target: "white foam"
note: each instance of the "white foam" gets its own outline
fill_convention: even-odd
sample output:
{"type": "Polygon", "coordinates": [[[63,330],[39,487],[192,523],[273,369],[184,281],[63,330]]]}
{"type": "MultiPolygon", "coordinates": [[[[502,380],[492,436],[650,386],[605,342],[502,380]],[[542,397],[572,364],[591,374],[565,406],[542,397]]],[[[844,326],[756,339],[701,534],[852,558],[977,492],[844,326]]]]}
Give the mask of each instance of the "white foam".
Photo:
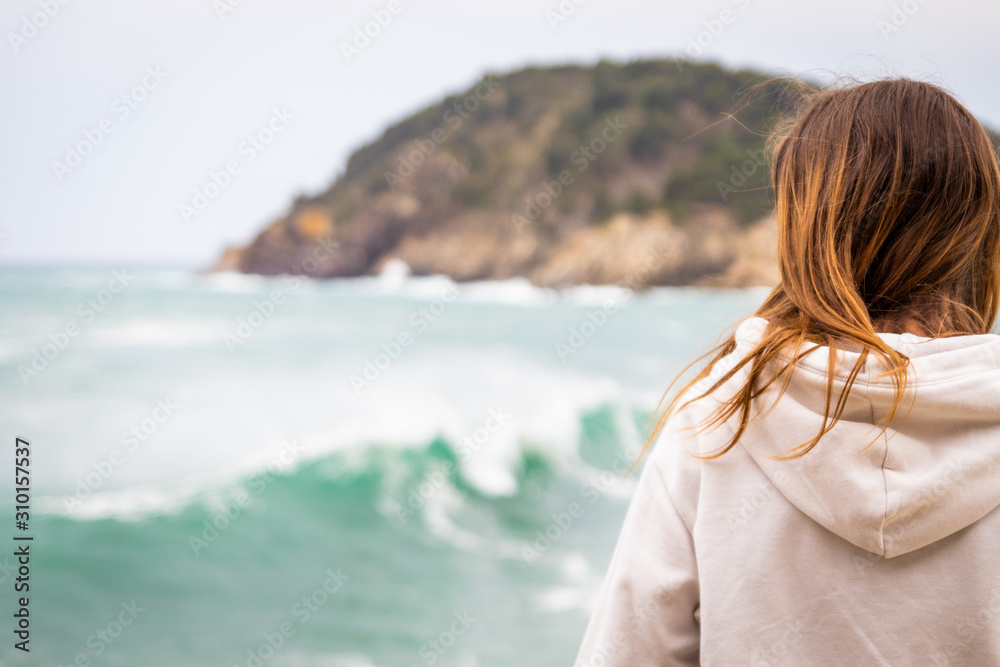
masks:
{"type": "Polygon", "coordinates": [[[590,583],[595,575],[583,553],[573,553],[566,556],[560,565],[560,569],[567,581],[579,583],[590,583]]]}
{"type": "Polygon", "coordinates": [[[360,653],[344,653],[340,654],[314,653],[286,648],[285,650],[276,653],[268,662],[269,667],[380,667],[367,655],[360,653]]]}
{"type": "Polygon", "coordinates": [[[484,557],[514,560],[522,558],[519,545],[512,541],[492,536],[485,537],[459,525],[453,516],[461,512],[464,507],[464,498],[452,487],[448,485],[429,497],[420,510],[421,515],[430,532],[441,541],[458,550],[484,557]]]}
{"type": "Polygon", "coordinates": [[[440,298],[443,293],[457,293],[459,299],[465,302],[490,303],[530,307],[544,306],[559,302],[563,297],[563,293],[553,289],[535,286],[526,279],[518,277],[505,280],[457,282],[446,275],[437,274],[418,276],[406,274],[403,268],[410,269],[405,264],[389,266],[393,263],[388,261],[384,272],[378,275],[336,279],[327,283],[328,288],[347,293],[375,296],[400,296],[426,300],[440,298]]]}
{"type": "MultiPolygon", "coordinates": [[[[484,495],[492,497],[512,497],[518,490],[518,483],[515,474],[523,457],[515,425],[505,431],[501,430],[485,439],[479,450],[463,449],[467,446],[460,441],[458,445],[459,451],[471,451],[467,458],[460,461],[460,468],[462,476],[471,486],[484,495]]],[[[463,440],[471,442],[474,447],[477,443],[473,440],[467,440],[473,436],[465,435],[463,440]]],[[[476,432],[487,432],[484,427],[480,427],[476,432]]]]}
{"type": "Polygon", "coordinates": [[[601,586],[606,572],[592,568],[584,553],[570,553],[564,557],[559,566],[560,571],[564,578],[564,584],[543,591],[533,601],[536,609],[545,612],[557,612],[575,609],[590,613],[596,606],[599,599],[601,586]]]}
{"type": "MultiPolygon", "coordinates": [[[[604,405],[614,406],[614,429],[623,448],[634,449],[641,439],[630,415],[634,405],[653,406],[657,397],[637,394],[612,379],[584,374],[565,367],[543,366],[513,353],[483,354],[473,349],[454,349],[444,358],[436,354],[404,356],[359,397],[347,381],[347,375],[323,365],[296,374],[295,391],[283,391],[279,385],[269,391],[239,375],[178,387],[163,386],[163,394],[180,407],[117,469],[102,491],[112,484],[119,490],[96,494],[82,504],[93,517],[171,511],[194,497],[171,491],[176,483],[194,484],[206,491],[236,484],[274,462],[292,440],[298,447],[291,468],[338,454],[337,465],[320,468],[332,476],[352,476],[371,464],[370,448],[423,449],[438,438],[455,450],[460,477],[486,498],[516,495],[522,466],[527,454],[543,457],[558,473],[584,481],[600,473],[579,458],[582,416],[604,405]],[[202,477],[192,481],[190,461],[198,461],[202,477]],[[127,489],[137,489],[135,497],[127,495],[127,489]]],[[[68,491],[78,486],[74,478],[90,472],[90,461],[107,458],[109,442],[89,456],[77,455],[62,484],[68,491]]],[[[156,403],[151,399],[130,407],[128,421],[109,426],[116,444],[121,432],[147,415],[156,403]]],[[[629,494],[628,483],[605,489],[610,498],[629,494]]]]}
{"type": "Polygon", "coordinates": [[[214,291],[240,293],[255,293],[268,285],[274,278],[253,274],[247,274],[235,271],[221,271],[196,275],[195,281],[198,286],[209,288],[214,291]]]}
{"type": "Polygon", "coordinates": [[[588,589],[571,587],[554,587],[543,591],[533,598],[533,606],[536,611],[546,613],[556,613],[579,609],[587,609],[593,591],[588,589]]]}
{"type": "Polygon", "coordinates": [[[616,304],[622,304],[632,298],[635,293],[630,289],[614,285],[582,285],[568,288],[562,292],[563,299],[569,303],[583,305],[603,305],[609,302],[616,304]]]}
{"type": "Polygon", "coordinates": [[[443,292],[455,292],[457,283],[447,276],[438,274],[423,276],[404,275],[400,269],[388,267],[388,272],[373,276],[361,276],[329,280],[319,279],[315,281],[326,289],[345,294],[370,297],[389,296],[407,296],[422,299],[432,299],[440,297],[443,292]]]}
{"type": "Polygon", "coordinates": [[[87,344],[108,347],[163,347],[176,348],[207,343],[219,344],[222,340],[220,332],[225,329],[222,325],[213,326],[204,320],[179,321],[148,318],[132,318],[112,323],[103,322],[95,325],[86,338],[87,344]]]}
{"type": "Polygon", "coordinates": [[[30,349],[30,345],[20,344],[22,345],[15,344],[13,340],[10,339],[6,340],[0,340],[0,362],[16,359],[30,357],[30,352],[25,352],[30,349]]]}
{"type": "Polygon", "coordinates": [[[558,301],[560,296],[556,290],[535,286],[526,279],[518,277],[500,281],[473,281],[459,284],[462,300],[469,301],[524,306],[542,306],[549,305],[558,301]]]}
{"type": "MultiPolygon", "coordinates": [[[[455,349],[444,364],[439,356],[402,360],[360,397],[344,394],[351,408],[338,425],[336,438],[328,445],[342,450],[360,441],[398,447],[424,446],[438,435],[459,451],[470,449],[462,445],[471,438],[475,449],[459,460],[460,470],[466,481],[486,496],[509,495],[516,491],[516,476],[526,451],[538,454],[566,473],[583,472],[584,466],[578,456],[582,415],[603,405],[624,403],[633,406],[638,397],[610,378],[589,376],[566,368],[541,366],[514,355],[490,354],[455,349]],[[491,412],[505,422],[491,434],[487,429],[498,422],[491,412]],[[475,433],[488,435],[482,445],[475,445],[475,433]],[[470,378],[474,380],[474,391],[470,391],[470,378]]],[[[622,429],[629,420],[622,419],[622,429]]]]}
{"type": "Polygon", "coordinates": [[[203,274],[194,273],[190,271],[180,270],[144,270],[136,273],[139,283],[145,288],[154,288],[168,290],[176,290],[187,289],[195,286],[203,274]]]}
{"type": "Polygon", "coordinates": [[[412,274],[410,267],[405,261],[397,258],[392,258],[384,264],[378,275],[381,280],[388,282],[401,283],[412,274]]]}
{"type": "Polygon", "coordinates": [[[203,491],[200,487],[192,485],[180,485],[173,488],[135,488],[97,492],[85,500],[67,501],[67,497],[43,496],[38,499],[38,511],[42,513],[67,516],[80,520],[92,520],[112,518],[124,521],[140,521],[151,516],[176,514],[196,500],[203,491]]]}
{"type": "MultiPolygon", "coordinates": [[[[546,306],[561,303],[590,306],[603,305],[610,300],[621,305],[636,297],[654,302],[671,302],[697,300],[704,297],[706,292],[725,293],[749,293],[762,300],[770,291],[771,287],[757,287],[728,289],[685,286],[655,286],[637,292],[616,284],[598,285],[584,284],[557,289],[537,286],[521,276],[508,279],[458,282],[444,274],[414,275],[404,260],[392,259],[386,262],[379,274],[331,279],[296,276],[299,285],[364,296],[399,296],[430,300],[440,297],[443,292],[458,292],[462,301],[530,307],[546,306]]],[[[205,285],[216,291],[254,293],[269,289],[276,281],[285,280],[287,276],[265,276],[228,271],[188,275],[188,284],[205,285]]],[[[183,287],[183,272],[164,272],[153,274],[154,285],[183,287]]]]}

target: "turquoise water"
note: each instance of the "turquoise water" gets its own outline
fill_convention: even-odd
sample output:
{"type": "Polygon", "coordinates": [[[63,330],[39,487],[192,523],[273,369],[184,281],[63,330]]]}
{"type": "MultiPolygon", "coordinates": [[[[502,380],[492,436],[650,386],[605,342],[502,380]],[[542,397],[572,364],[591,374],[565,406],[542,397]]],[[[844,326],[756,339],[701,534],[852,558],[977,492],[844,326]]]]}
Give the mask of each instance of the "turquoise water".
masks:
{"type": "MultiPolygon", "coordinates": [[[[751,314],[766,292],[665,289],[634,295],[612,288],[580,288],[558,293],[513,282],[454,285],[443,278],[385,277],[329,282],[161,271],[43,270],[0,270],[0,421],[9,471],[15,434],[32,442],[31,654],[12,648],[13,556],[0,557],[3,619],[0,663],[7,665],[270,665],[276,666],[571,665],[635,482],[607,471],[636,452],[651,409],[675,371],[708,348],[735,319],[751,314]]],[[[10,473],[1,488],[6,544],[14,532],[10,473]]]]}

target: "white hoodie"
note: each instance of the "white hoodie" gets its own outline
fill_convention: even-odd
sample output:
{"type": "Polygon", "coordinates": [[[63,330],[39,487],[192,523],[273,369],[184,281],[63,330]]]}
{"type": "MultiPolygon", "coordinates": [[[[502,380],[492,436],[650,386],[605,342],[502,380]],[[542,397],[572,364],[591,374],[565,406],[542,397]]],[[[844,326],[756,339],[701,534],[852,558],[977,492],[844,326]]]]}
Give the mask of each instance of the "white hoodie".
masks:
{"type": "MultiPolygon", "coordinates": [[[[799,363],[785,394],[760,421],[753,421],[736,446],[716,460],[700,461],[684,452],[711,453],[734,434],[730,423],[695,435],[685,430],[709,414],[717,403],[713,395],[679,411],[667,424],[642,473],[576,665],[594,667],[665,665],[850,665],[1000,665],[1000,391],[1000,337],[993,334],[930,339],[907,334],[879,334],[890,346],[908,356],[918,385],[908,416],[905,401],[887,433],[867,448],[894,399],[892,380],[874,377],[886,369],[872,356],[855,382],[841,419],[808,455],[787,462],[768,459],[812,438],[822,424],[829,348],[818,346],[799,363]]],[[[739,324],[736,350],[718,363],[707,383],[722,375],[758,341],[767,321],[754,316],[739,324]]],[[[857,352],[838,351],[835,400],[857,352]]],[[[730,391],[745,379],[746,368],[719,391],[730,391]]]]}

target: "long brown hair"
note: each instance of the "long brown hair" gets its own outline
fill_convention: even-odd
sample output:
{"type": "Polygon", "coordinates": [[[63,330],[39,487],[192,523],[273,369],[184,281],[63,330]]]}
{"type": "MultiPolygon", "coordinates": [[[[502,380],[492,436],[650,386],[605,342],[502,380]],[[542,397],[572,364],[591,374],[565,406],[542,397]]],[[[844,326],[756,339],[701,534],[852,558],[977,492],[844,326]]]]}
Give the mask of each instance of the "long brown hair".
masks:
{"type": "Polygon", "coordinates": [[[786,460],[807,454],[840,419],[851,387],[871,354],[884,362],[895,389],[895,403],[880,423],[884,434],[906,394],[909,358],[887,345],[877,332],[911,332],[934,338],[990,332],[997,316],[1000,293],[1000,172],[987,132],[964,106],[938,86],[904,77],[818,90],[804,99],[801,112],[773,134],[771,179],[775,195],[780,281],[755,314],[769,321],[758,344],[704,391],[677,405],[693,386],[709,376],[717,361],[736,350],[735,333],[703,357],[712,357],[706,366],[668,402],[670,391],[687,369],[669,387],[658,407],[659,416],[642,452],[647,452],[674,411],[715,391],[749,365],[745,381],[696,428],[711,429],[738,415],[733,437],[716,452],[697,458],[712,459],[726,453],[739,441],[750,421],[751,403],[773,383],[780,382],[779,398],[786,389],[796,362],[815,348],[808,342],[830,347],[824,416],[816,436],[775,458],[786,460]],[[833,402],[837,346],[861,350],[837,400],[833,402]]]}

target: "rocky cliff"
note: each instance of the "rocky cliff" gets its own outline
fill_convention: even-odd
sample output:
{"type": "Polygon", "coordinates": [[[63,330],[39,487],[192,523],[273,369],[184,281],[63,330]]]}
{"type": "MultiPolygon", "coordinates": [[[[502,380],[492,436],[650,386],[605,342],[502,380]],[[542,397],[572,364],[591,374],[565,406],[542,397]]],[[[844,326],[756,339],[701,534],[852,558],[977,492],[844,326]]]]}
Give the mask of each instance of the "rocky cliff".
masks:
{"type": "Polygon", "coordinates": [[[714,65],[662,60],[578,67],[531,68],[507,74],[489,74],[473,86],[386,129],[380,138],[354,152],[340,177],[323,193],[298,199],[246,247],[227,249],[217,268],[263,274],[300,273],[324,278],[377,273],[388,260],[401,259],[417,274],[442,273],[462,281],[524,276],[539,285],[556,287],[577,284],[750,286],[776,283],[775,234],[765,149],[766,135],[791,103],[786,84],[749,71],[728,71],[714,65]]]}

